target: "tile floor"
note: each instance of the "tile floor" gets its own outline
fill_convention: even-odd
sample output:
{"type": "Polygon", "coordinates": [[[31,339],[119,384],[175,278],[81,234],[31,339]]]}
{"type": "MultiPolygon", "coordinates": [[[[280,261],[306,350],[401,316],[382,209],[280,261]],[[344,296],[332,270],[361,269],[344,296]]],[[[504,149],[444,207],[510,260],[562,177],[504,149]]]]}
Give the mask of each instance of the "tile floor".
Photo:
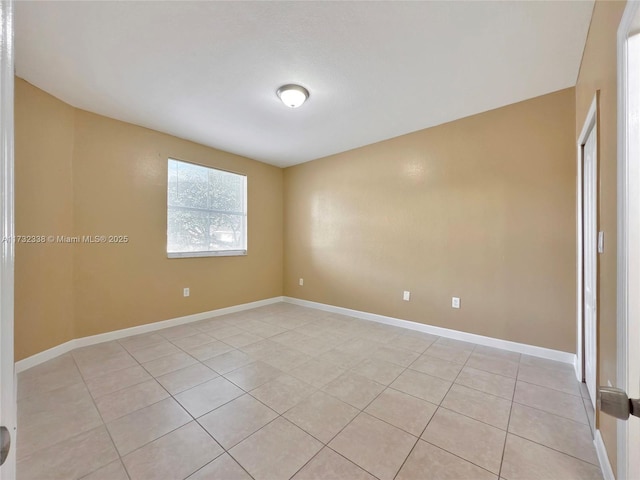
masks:
{"type": "Polygon", "coordinates": [[[18,375],[18,480],[118,479],[319,480],[504,479],[563,479],[602,479],[593,445],[585,396],[569,365],[292,305],[279,304],[75,350],[18,375]]]}

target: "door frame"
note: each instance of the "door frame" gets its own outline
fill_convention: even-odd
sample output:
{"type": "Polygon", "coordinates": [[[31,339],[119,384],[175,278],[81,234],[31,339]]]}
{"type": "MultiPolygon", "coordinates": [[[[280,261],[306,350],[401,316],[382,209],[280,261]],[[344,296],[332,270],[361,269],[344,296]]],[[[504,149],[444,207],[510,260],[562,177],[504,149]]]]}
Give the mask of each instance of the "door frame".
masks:
{"type": "Polygon", "coordinates": [[[7,427],[11,435],[11,446],[8,457],[0,470],[1,480],[15,478],[16,458],[16,393],[14,347],[14,220],[14,47],[13,0],[0,0],[0,21],[2,25],[0,37],[0,235],[5,241],[0,241],[0,414],[2,414],[2,424],[7,427]]]}
{"type": "MultiPolygon", "coordinates": [[[[599,177],[599,150],[598,115],[599,91],[596,91],[592,101],[576,144],[577,156],[576,202],[577,222],[577,239],[576,268],[577,276],[576,280],[577,290],[576,300],[577,324],[577,346],[576,373],[578,381],[583,382],[585,378],[585,331],[584,306],[584,242],[583,219],[584,211],[583,207],[584,203],[584,160],[583,149],[589,135],[593,131],[596,136],[596,178],[599,177]]],[[[598,334],[597,329],[599,322],[598,274],[598,262],[596,253],[596,339],[598,334]]],[[[596,225],[598,225],[599,214],[597,206],[598,183],[596,179],[596,225]]],[[[598,385],[598,373],[596,368],[594,384],[598,385]]],[[[596,358],[592,360],[597,367],[597,339],[596,342],[596,358]]],[[[597,424],[594,419],[593,425],[597,428],[597,424]]]]}
{"type": "MultiPolygon", "coordinates": [[[[634,33],[640,33],[640,2],[628,1],[617,31],[617,158],[618,177],[617,182],[617,331],[617,387],[623,389],[631,396],[637,397],[640,393],[640,374],[638,345],[633,345],[632,340],[640,338],[640,309],[629,300],[637,297],[631,294],[634,290],[640,288],[640,270],[631,267],[640,260],[640,229],[637,225],[637,221],[640,216],[640,190],[637,185],[640,180],[640,166],[630,160],[639,156],[638,146],[640,135],[637,128],[632,128],[631,118],[640,112],[629,107],[629,84],[628,79],[629,69],[628,40],[634,33]]],[[[640,428],[629,429],[629,421],[617,421],[617,472],[620,479],[639,478],[640,474],[637,457],[635,463],[630,451],[630,445],[640,445],[640,428]]]]}

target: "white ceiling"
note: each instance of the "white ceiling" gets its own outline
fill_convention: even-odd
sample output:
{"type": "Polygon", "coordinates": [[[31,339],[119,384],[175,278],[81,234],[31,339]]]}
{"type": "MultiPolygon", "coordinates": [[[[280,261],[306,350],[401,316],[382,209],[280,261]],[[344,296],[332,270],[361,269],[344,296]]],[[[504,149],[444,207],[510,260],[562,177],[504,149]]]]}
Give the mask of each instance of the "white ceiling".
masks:
{"type": "Polygon", "coordinates": [[[158,1],[132,2],[16,2],[16,69],[17,75],[74,106],[276,165],[286,166],[337,153],[575,85],[594,2],[588,1],[330,2],[216,2],[158,1]],[[312,93],[308,102],[294,111],[282,105],[274,92],[285,83],[300,83],[312,93]]]}

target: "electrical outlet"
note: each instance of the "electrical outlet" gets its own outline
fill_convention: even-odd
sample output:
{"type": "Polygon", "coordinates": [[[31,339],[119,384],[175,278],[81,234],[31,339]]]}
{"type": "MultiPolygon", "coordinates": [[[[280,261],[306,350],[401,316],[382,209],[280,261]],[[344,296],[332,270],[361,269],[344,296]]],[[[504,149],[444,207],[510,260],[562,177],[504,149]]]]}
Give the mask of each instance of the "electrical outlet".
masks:
{"type": "Polygon", "coordinates": [[[303,278],[299,278],[299,286],[303,286],[304,284],[304,280],[303,278]]]}
{"type": "Polygon", "coordinates": [[[188,288],[184,288],[183,291],[183,296],[185,297],[189,297],[190,295],[190,289],[188,288]]]}
{"type": "Polygon", "coordinates": [[[410,291],[404,291],[403,294],[403,300],[406,301],[410,301],[410,291]]]}
{"type": "Polygon", "coordinates": [[[458,297],[452,297],[452,301],[451,304],[452,308],[459,309],[460,307],[460,298],[458,297]]]}

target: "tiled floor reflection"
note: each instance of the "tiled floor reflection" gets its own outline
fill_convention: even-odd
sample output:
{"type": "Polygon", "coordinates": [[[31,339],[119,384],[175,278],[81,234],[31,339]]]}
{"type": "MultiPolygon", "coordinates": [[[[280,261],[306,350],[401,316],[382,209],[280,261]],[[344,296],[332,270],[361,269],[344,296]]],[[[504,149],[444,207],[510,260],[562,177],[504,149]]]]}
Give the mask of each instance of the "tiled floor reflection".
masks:
{"type": "Polygon", "coordinates": [[[122,479],[299,480],[409,480],[429,479],[585,480],[602,478],[592,441],[586,391],[576,382],[572,366],[288,304],[278,304],[80,349],[21,373],[18,380],[18,480],[122,479]]]}

